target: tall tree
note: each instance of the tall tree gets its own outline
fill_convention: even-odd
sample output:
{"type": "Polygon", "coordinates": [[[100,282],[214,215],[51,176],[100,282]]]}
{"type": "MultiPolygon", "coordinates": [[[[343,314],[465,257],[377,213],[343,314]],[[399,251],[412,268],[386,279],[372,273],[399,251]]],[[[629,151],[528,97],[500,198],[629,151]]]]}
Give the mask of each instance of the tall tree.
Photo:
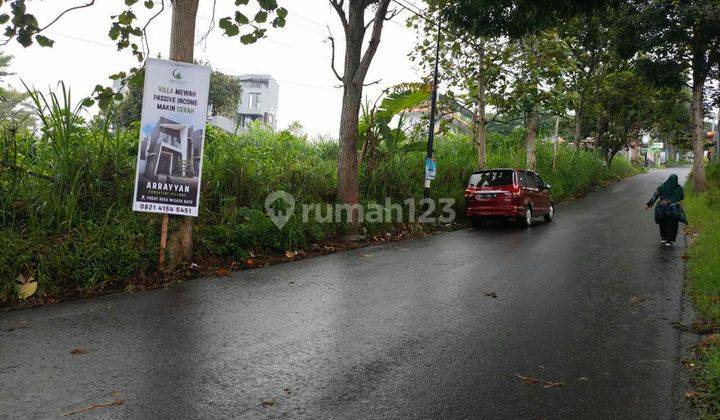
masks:
{"type": "MultiPolygon", "coordinates": [[[[452,99],[448,105],[452,111],[458,111],[456,105],[469,110],[472,114],[471,131],[477,155],[478,168],[484,168],[487,161],[487,125],[496,120],[499,114],[496,112],[492,117],[488,117],[488,107],[498,108],[500,99],[505,93],[508,78],[505,69],[507,58],[507,41],[498,38],[480,37],[467,33],[459,33],[445,30],[440,33],[440,65],[443,83],[448,87],[444,97],[452,99]]],[[[435,59],[435,46],[438,28],[436,22],[440,17],[436,5],[430,4],[431,21],[416,15],[408,22],[416,29],[421,29],[423,35],[410,55],[428,75],[433,70],[435,59]]]]}
{"type": "Polygon", "coordinates": [[[212,115],[221,115],[232,119],[236,118],[237,111],[242,92],[242,87],[239,82],[237,77],[225,74],[219,71],[215,70],[211,73],[209,97],[209,104],[212,109],[212,115]]]}
{"type": "MultiPolygon", "coordinates": [[[[438,7],[444,19],[452,29],[477,36],[498,37],[505,37],[518,42],[524,57],[532,61],[538,59],[533,50],[547,46],[543,34],[571,18],[591,14],[607,5],[613,0],[591,0],[580,2],[572,0],[425,0],[430,4],[438,7]]],[[[537,114],[542,107],[542,92],[547,91],[541,80],[545,76],[553,76],[549,74],[544,76],[538,73],[540,69],[524,68],[532,78],[528,80],[519,80],[520,91],[514,92],[515,99],[522,93],[525,97],[519,102],[515,100],[511,105],[522,105],[526,123],[526,145],[528,166],[533,168],[535,155],[534,146],[539,121],[537,114]]],[[[552,73],[556,70],[547,67],[552,73]]]]}
{"type": "Polygon", "coordinates": [[[596,145],[602,152],[607,165],[610,166],[614,158],[620,150],[630,145],[633,140],[639,138],[642,131],[648,131],[652,129],[656,110],[655,105],[657,93],[650,84],[634,72],[628,64],[606,73],[598,83],[599,88],[595,95],[589,102],[588,113],[595,122],[594,130],[596,145]]]}
{"type": "Polygon", "coordinates": [[[535,170],[537,165],[536,152],[536,142],[541,115],[546,114],[559,116],[566,114],[566,105],[569,101],[569,94],[566,84],[568,72],[575,67],[567,43],[551,30],[539,34],[527,35],[515,42],[509,47],[513,73],[513,77],[510,83],[510,92],[501,108],[507,113],[513,115],[522,115],[525,125],[526,166],[535,170]]]}
{"type": "Polygon", "coordinates": [[[622,51],[628,57],[642,50],[661,60],[669,60],[681,72],[687,69],[690,73],[692,96],[691,106],[692,114],[693,150],[694,161],[693,168],[693,186],[696,191],[703,191],[706,186],[704,168],[704,149],[706,140],[703,123],[706,112],[704,92],[710,74],[720,63],[720,1],[690,0],[680,2],[672,0],[634,0],[626,3],[624,17],[618,24],[621,29],[622,51]]]}
{"type": "Polygon", "coordinates": [[[603,64],[613,59],[612,39],[610,35],[613,16],[613,9],[609,7],[601,11],[580,17],[575,17],[558,26],[559,36],[566,40],[575,66],[569,73],[569,87],[573,93],[571,105],[574,111],[574,138],[576,147],[580,146],[582,139],[590,134],[589,128],[584,125],[586,114],[589,110],[589,103],[595,96],[599,88],[596,82],[604,68],[603,64]]]}
{"type": "MultiPolygon", "coordinates": [[[[334,37],[330,36],[332,51],[331,68],[338,80],[342,83],[343,93],[339,134],[338,181],[338,200],[343,203],[353,205],[359,203],[358,162],[357,146],[358,142],[358,123],[362,100],[363,89],[368,71],[379,45],[384,22],[392,17],[392,12],[388,12],[390,0],[348,0],[346,5],[345,0],[329,0],[342,25],[345,39],[345,50],[342,76],[335,67],[335,46],[334,37]],[[371,8],[375,8],[371,21],[366,23],[366,11],[371,8]],[[367,29],[371,29],[367,48],[362,52],[367,29]]],[[[354,225],[353,230],[357,229],[358,215],[357,211],[351,211],[351,219],[354,225]]]]}
{"type": "Polygon", "coordinates": [[[553,28],[559,24],[577,16],[586,16],[602,9],[614,0],[586,0],[582,1],[572,0],[426,0],[430,3],[436,4],[442,7],[443,14],[448,22],[455,28],[461,28],[467,31],[478,35],[493,36],[505,36],[516,39],[526,35],[540,32],[553,28]]]}

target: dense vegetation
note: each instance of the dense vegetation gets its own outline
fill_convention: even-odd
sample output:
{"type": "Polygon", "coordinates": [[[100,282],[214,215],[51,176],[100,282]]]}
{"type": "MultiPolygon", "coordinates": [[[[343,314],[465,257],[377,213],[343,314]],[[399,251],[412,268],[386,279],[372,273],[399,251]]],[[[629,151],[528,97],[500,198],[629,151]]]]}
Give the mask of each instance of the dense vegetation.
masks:
{"type": "MultiPolygon", "coordinates": [[[[697,324],[704,332],[717,331],[720,326],[720,261],[717,254],[720,247],[720,176],[720,164],[714,164],[707,167],[708,190],[701,194],[694,194],[691,190],[686,200],[687,215],[691,225],[697,234],[688,252],[689,286],[691,294],[696,304],[700,320],[697,324]]],[[[716,418],[720,413],[720,340],[713,334],[703,339],[698,347],[698,355],[700,359],[698,370],[701,395],[701,406],[707,418],[716,418]]]]}
{"type": "MultiPolygon", "coordinates": [[[[27,130],[2,130],[2,163],[0,167],[0,295],[5,303],[15,298],[13,285],[19,275],[37,279],[40,293],[48,296],[98,291],[110,284],[120,288],[127,277],[156,270],[160,218],[156,215],[134,213],[130,210],[139,127],[113,130],[97,118],[89,123],[82,118],[83,106],[75,106],[70,94],[62,89],[58,95],[32,94],[41,130],[33,134],[27,130]]],[[[335,203],[338,144],[331,141],[311,141],[297,130],[274,132],[257,125],[238,137],[210,127],[206,142],[200,215],[195,224],[195,260],[210,258],[242,260],[250,254],[301,249],[342,232],[344,225],[302,221],[298,210],[281,232],[274,226],[263,210],[265,197],[274,190],[289,191],[300,203],[335,203]]],[[[422,195],[423,152],[415,147],[390,147],[384,143],[370,171],[365,165],[360,173],[362,201],[384,203],[385,197],[391,197],[394,203],[422,195]]],[[[539,171],[553,187],[557,200],[582,192],[603,181],[629,175],[636,169],[619,159],[607,170],[599,153],[560,146],[556,171],[552,170],[552,145],[541,141],[538,152],[539,171]]],[[[433,197],[455,197],[455,209],[462,218],[463,190],[471,171],[477,166],[474,145],[466,135],[451,130],[441,135],[436,144],[439,175],[433,184],[433,197]]],[[[523,130],[518,128],[507,135],[489,134],[489,166],[524,167],[523,130]]],[[[371,233],[394,228],[384,224],[367,224],[363,227],[371,233]]]]}

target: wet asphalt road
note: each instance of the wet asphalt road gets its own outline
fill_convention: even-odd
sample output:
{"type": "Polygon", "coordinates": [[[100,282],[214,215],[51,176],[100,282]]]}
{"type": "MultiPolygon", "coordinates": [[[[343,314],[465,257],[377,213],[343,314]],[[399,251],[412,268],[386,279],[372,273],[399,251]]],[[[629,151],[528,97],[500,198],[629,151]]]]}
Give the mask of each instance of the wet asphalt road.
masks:
{"type": "MultiPolygon", "coordinates": [[[[651,215],[642,205],[670,171],[664,170],[638,176],[560,207],[553,224],[538,223],[527,231],[507,226],[451,232],[423,239],[363,249],[238,273],[229,278],[191,281],[169,289],[131,295],[116,295],[0,314],[0,418],[51,418],[81,406],[122,398],[124,405],[93,410],[71,418],[256,418],[260,417],[345,418],[429,417],[484,418],[685,418],[678,395],[680,347],[678,330],[670,325],[681,317],[683,237],[675,249],[661,249],[651,215]],[[563,387],[528,386],[517,375],[564,383],[563,387]],[[88,354],[74,355],[69,352],[78,346],[90,349],[88,354]],[[274,406],[262,406],[262,399],[274,399],[274,406]]],[[[684,178],[687,169],[674,170],[684,178]]]]}

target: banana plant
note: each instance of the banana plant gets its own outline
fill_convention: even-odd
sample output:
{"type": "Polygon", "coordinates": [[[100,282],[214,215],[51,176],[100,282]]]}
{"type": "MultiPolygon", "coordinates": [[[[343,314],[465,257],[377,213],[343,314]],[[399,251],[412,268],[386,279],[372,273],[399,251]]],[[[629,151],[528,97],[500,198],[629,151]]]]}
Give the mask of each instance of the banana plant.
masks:
{"type": "Polygon", "coordinates": [[[408,134],[410,129],[407,124],[406,112],[428,101],[432,86],[422,83],[404,83],[392,87],[385,90],[372,106],[368,102],[364,105],[358,128],[359,134],[358,148],[360,149],[361,163],[367,166],[371,171],[380,159],[401,156],[413,151],[424,150],[426,144],[422,141],[416,141],[408,134]]]}

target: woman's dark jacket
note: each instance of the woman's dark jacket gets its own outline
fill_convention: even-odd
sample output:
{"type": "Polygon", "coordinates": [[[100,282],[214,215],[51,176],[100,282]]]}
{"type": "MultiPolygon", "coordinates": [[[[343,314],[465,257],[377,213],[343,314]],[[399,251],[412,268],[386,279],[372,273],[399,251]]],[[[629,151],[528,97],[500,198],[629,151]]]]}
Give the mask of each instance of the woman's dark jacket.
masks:
{"type": "Polygon", "coordinates": [[[677,186],[668,190],[666,183],[656,190],[647,205],[649,207],[657,202],[654,212],[655,220],[658,224],[663,218],[670,218],[683,223],[687,224],[687,220],[683,208],[678,203],[684,199],[684,192],[681,186],[677,185],[677,186]]]}

